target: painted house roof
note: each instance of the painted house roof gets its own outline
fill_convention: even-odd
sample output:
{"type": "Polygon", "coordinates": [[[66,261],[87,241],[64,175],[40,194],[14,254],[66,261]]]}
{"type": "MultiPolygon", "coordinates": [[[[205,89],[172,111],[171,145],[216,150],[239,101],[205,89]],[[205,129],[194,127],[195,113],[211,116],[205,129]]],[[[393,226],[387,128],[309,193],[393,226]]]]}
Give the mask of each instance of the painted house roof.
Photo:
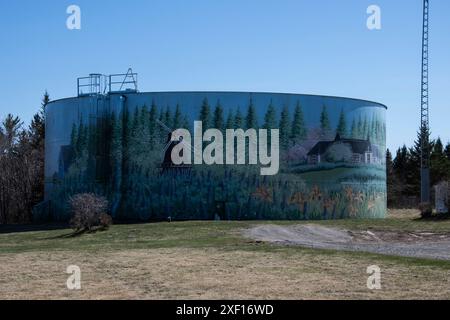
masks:
{"type": "Polygon", "coordinates": [[[367,151],[372,151],[378,155],[378,149],[371,144],[369,140],[350,139],[342,138],[337,133],[335,140],[331,141],[321,141],[316,144],[308,153],[309,156],[314,155],[321,155],[325,153],[329,147],[335,144],[340,143],[348,144],[351,148],[353,153],[363,154],[367,151]]]}

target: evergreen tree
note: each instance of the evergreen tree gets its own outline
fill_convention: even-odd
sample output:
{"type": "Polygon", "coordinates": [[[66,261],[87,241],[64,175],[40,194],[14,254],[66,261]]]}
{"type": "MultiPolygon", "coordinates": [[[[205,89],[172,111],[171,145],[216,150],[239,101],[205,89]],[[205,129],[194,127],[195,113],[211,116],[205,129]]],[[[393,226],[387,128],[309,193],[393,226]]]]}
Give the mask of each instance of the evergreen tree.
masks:
{"type": "Polygon", "coordinates": [[[367,116],[365,116],[363,124],[363,131],[362,138],[366,140],[368,139],[368,135],[369,131],[368,127],[369,125],[368,121],[367,116]]]}
{"type": "Polygon", "coordinates": [[[166,109],[164,116],[164,120],[163,122],[165,125],[166,126],[171,129],[174,130],[173,126],[172,115],[170,108],[170,106],[167,106],[166,109]]]}
{"type": "Polygon", "coordinates": [[[226,123],[225,129],[233,129],[234,127],[234,119],[233,112],[230,108],[230,111],[229,111],[226,123]]]}
{"type": "Polygon", "coordinates": [[[78,129],[78,135],[77,142],[76,153],[78,157],[82,157],[87,154],[88,144],[88,130],[87,126],[84,125],[83,120],[81,117],[78,129]]]}
{"type": "Polygon", "coordinates": [[[289,139],[291,131],[290,128],[289,110],[287,105],[285,105],[281,113],[280,121],[279,125],[280,135],[280,147],[283,149],[287,149],[289,146],[289,139]]]}
{"type": "Polygon", "coordinates": [[[77,157],[77,153],[76,155],[77,149],[77,144],[78,136],[77,127],[75,123],[73,123],[71,133],[70,144],[75,154],[75,157],[77,157]]]}
{"type": "Polygon", "coordinates": [[[140,163],[143,164],[148,164],[147,159],[151,150],[149,147],[152,141],[152,137],[149,131],[150,123],[150,117],[148,108],[145,104],[140,110],[139,121],[139,125],[137,129],[136,135],[138,150],[141,156],[140,163]]]}
{"type": "Polygon", "coordinates": [[[364,139],[364,126],[361,115],[359,117],[357,128],[357,138],[360,139],[364,139]]]}
{"type": "Polygon", "coordinates": [[[155,143],[156,139],[157,129],[159,126],[156,121],[158,118],[158,110],[154,100],[152,102],[151,108],[149,112],[149,133],[151,138],[151,142],[154,143],[155,143]]]}
{"type": "Polygon", "coordinates": [[[215,109],[213,119],[213,127],[216,129],[223,131],[224,127],[224,122],[223,109],[220,103],[220,101],[218,101],[216,106],[215,109]]]}
{"type": "Polygon", "coordinates": [[[121,174],[122,180],[120,186],[122,195],[126,195],[127,191],[126,191],[129,186],[130,181],[129,176],[130,169],[131,165],[132,155],[132,118],[128,109],[125,109],[122,113],[121,121],[122,121],[121,128],[122,126],[122,157],[121,174]]]}
{"type": "Polygon", "coordinates": [[[139,120],[140,122],[139,124],[142,129],[147,128],[148,128],[149,124],[149,112],[148,108],[144,103],[144,105],[140,110],[140,116],[139,120]]]}
{"type": "Polygon", "coordinates": [[[139,137],[140,121],[140,115],[139,111],[137,107],[135,107],[133,114],[130,118],[129,121],[129,138],[127,147],[128,147],[130,155],[134,155],[129,158],[130,164],[130,165],[135,163],[133,163],[137,158],[136,154],[137,155],[140,150],[140,141],[139,137]]]}
{"type": "Polygon", "coordinates": [[[234,120],[234,127],[235,129],[239,129],[239,128],[243,129],[243,117],[239,107],[238,106],[234,120]]]}
{"type": "Polygon", "coordinates": [[[7,153],[14,153],[14,147],[16,146],[19,134],[23,124],[19,117],[15,117],[11,114],[8,114],[6,118],[3,120],[2,125],[4,129],[2,134],[4,143],[1,147],[5,149],[7,153]]]}
{"type": "Polygon", "coordinates": [[[358,128],[356,122],[355,118],[354,120],[353,118],[351,129],[351,138],[353,139],[357,139],[358,137],[358,128]]]}
{"type": "Polygon", "coordinates": [[[304,119],[302,108],[299,101],[298,100],[294,113],[294,117],[292,123],[291,139],[296,143],[297,143],[307,138],[307,131],[304,119]]]}
{"type": "Polygon", "coordinates": [[[320,123],[321,129],[324,134],[326,134],[330,132],[331,128],[330,122],[327,110],[327,108],[324,104],[322,110],[320,117],[320,123]]]}
{"type": "Polygon", "coordinates": [[[347,135],[347,127],[344,110],[342,108],[340,115],[338,125],[336,131],[336,133],[340,135],[340,137],[346,137],[347,135]]]}
{"type": "Polygon", "coordinates": [[[450,163],[447,158],[444,149],[442,142],[439,137],[434,143],[431,155],[431,181],[433,185],[445,180],[450,179],[450,163]]]}
{"type": "Polygon", "coordinates": [[[431,155],[432,158],[441,158],[445,157],[444,150],[444,148],[441,140],[439,136],[438,139],[435,141],[431,155]]]}
{"type": "Polygon", "coordinates": [[[165,112],[162,107],[159,114],[159,115],[156,132],[158,136],[156,140],[160,143],[165,143],[167,139],[167,130],[169,130],[165,124],[165,112]]]}
{"type": "Polygon", "coordinates": [[[31,143],[32,148],[43,154],[44,152],[45,130],[45,109],[46,105],[50,102],[50,98],[48,93],[49,92],[45,91],[41,103],[41,107],[39,111],[34,115],[29,128],[29,132],[31,143]]]}
{"type": "Polygon", "coordinates": [[[190,130],[191,123],[190,125],[189,120],[187,116],[185,115],[184,117],[183,115],[182,124],[181,128],[185,129],[190,130]]]}
{"type": "Polygon", "coordinates": [[[122,144],[123,132],[122,128],[123,120],[122,122],[123,114],[121,114],[117,117],[114,111],[111,116],[111,123],[112,129],[111,142],[110,155],[112,172],[112,176],[113,190],[117,192],[120,190],[120,186],[122,165],[122,144]]]}
{"type": "Polygon", "coordinates": [[[202,120],[203,130],[205,131],[211,127],[211,116],[210,107],[207,99],[206,97],[203,101],[200,112],[199,119],[201,122],[202,120]]]}
{"type": "Polygon", "coordinates": [[[253,129],[257,130],[258,128],[258,124],[256,112],[253,102],[253,100],[251,97],[250,102],[248,108],[246,119],[246,129],[253,129]]]}
{"type": "Polygon", "coordinates": [[[395,201],[394,192],[394,189],[396,185],[394,178],[394,167],[393,162],[392,155],[389,149],[387,149],[386,154],[386,170],[387,184],[388,204],[389,208],[395,201]]]}
{"type": "Polygon", "coordinates": [[[402,147],[397,150],[395,159],[393,161],[393,168],[396,175],[399,179],[402,184],[406,183],[407,167],[409,160],[410,157],[408,148],[404,144],[403,147],[402,147]]]}
{"type": "Polygon", "coordinates": [[[161,109],[159,115],[158,120],[161,122],[163,122],[165,118],[165,113],[163,109],[161,109]]]}
{"type": "Polygon", "coordinates": [[[131,123],[133,138],[134,138],[138,129],[140,125],[140,116],[139,109],[136,107],[134,111],[133,117],[131,123]]]}
{"type": "Polygon", "coordinates": [[[450,142],[446,145],[445,149],[445,153],[448,160],[450,160],[450,142]]]}
{"type": "Polygon", "coordinates": [[[272,101],[271,101],[268,107],[266,114],[265,113],[263,128],[268,130],[277,128],[276,127],[276,112],[274,107],[272,101]]]}
{"type": "Polygon", "coordinates": [[[380,129],[379,126],[379,122],[378,117],[374,113],[372,120],[372,137],[371,141],[372,141],[377,144],[381,141],[379,133],[380,129]]]}
{"type": "Polygon", "coordinates": [[[414,141],[414,145],[409,150],[410,155],[406,170],[406,194],[410,196],[420,197],[420,186],[421,176],[420,172],[421,164],[421,151],[422,139],[426,139],[425,147],[428,151],[428,155],[424,155],[430,157],[431,155],[431,150],[433,150],[433,142],[430,141],[428,129],[420,130],[417,135],[417,139],[414,141]]]}
{"type": "Polygon", "coordinates": [[[272,141],[270,140],[272,139],[271,134],[271,129],[276,129],[276,112],[272,102],[272,100],[269,105],[266,113],[264,119],[263,129],[267,129],[268,149],[269,147],[270,150],[272,141]]]}
{"type": "Polygon", "coordinates": [[[369,140],[373,143],[376,142],[375,137],[376,137],[375,132],[376,134],[376,126],[375,119],[375,115],[372,115],[372,118],[369,120],[368,133],[369,140]]]}
{"type": "Polygon", "coordinates": [[[181,127],[182,121],[182,117],[179,104],[177,104],[176,109],[173,120],[172,127],[173,125],[173,130],[180,129],[181,127]]]}

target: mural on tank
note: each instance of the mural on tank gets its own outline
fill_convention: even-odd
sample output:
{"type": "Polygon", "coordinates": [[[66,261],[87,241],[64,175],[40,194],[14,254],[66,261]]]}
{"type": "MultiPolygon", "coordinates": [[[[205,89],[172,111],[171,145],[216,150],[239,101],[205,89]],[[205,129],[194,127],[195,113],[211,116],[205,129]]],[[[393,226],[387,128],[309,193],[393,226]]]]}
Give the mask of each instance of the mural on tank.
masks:
{"type": "Polygon", "coordinates": [[[51,202],[52,219],[67,220],[70,214],[67,207],[67,200],[73,193],[92,192],[107,196],[111,214],[116,220],[158,220],[170,218],[174,220],[195,219],[309,219],[384,218],[386,211],[385,128],[385,108],[372,106],[352,108],[341,106],[337,103],[312,107],[298,99],[289,99],[289,103],[279,105],[271,99],[255,102],[251,94],[243,105],[227,105],[220,98],[213,100],[206,95],[198,101],[193,100],[164,105],[154,99],[124,108],[108,108],[93,116],[79,115],[71,127],[70,140],[59,147],[57,164],[50,179],[53,186],[48,197],[51,202]],[[278,174],[271,176],[262,176],[257,165],[174,165],[169,154],[177,142],[171,141],[171,131],[177,128],[185,128],[193,132],[193,121],[202,121],[204,130],[210,128],[225,129],[251,128],[280,129],[280,168],[278,174]]]}

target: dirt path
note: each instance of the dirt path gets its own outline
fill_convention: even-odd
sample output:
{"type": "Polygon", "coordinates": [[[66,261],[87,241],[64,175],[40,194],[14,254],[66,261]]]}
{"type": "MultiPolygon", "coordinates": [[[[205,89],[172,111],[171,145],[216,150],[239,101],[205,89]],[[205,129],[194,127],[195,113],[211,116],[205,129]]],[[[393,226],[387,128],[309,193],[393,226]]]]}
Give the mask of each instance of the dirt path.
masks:
{"type": "Polygon", "coordinates": [[[289,245],[297,245],[311,248],[359,251],[400,256],[450,260],[450,234],[398,232],[368,231],[358,231],[358,232],[335,228],[330,228],[314,225],[279,226],[275,225],[264,225],[255,227],[244,231],[246,237],[259,241],[278,243],[289,245]]]}

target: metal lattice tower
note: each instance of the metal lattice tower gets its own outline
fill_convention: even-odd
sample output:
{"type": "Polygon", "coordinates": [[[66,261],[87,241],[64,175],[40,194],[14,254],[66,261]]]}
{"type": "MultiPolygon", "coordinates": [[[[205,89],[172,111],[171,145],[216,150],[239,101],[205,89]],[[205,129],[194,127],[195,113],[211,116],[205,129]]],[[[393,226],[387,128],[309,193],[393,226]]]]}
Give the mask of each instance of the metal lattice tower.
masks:
{"type": "Polygon", "coordinates": [[[421,94],[421,126],[420,130],[421,140],[421,203],[430,203],[430,161],[429,138],[430,129],[429,128],[429,0],[424,0],[423,9],[423,22],[422,45],[422,71],[421,94]]]}

